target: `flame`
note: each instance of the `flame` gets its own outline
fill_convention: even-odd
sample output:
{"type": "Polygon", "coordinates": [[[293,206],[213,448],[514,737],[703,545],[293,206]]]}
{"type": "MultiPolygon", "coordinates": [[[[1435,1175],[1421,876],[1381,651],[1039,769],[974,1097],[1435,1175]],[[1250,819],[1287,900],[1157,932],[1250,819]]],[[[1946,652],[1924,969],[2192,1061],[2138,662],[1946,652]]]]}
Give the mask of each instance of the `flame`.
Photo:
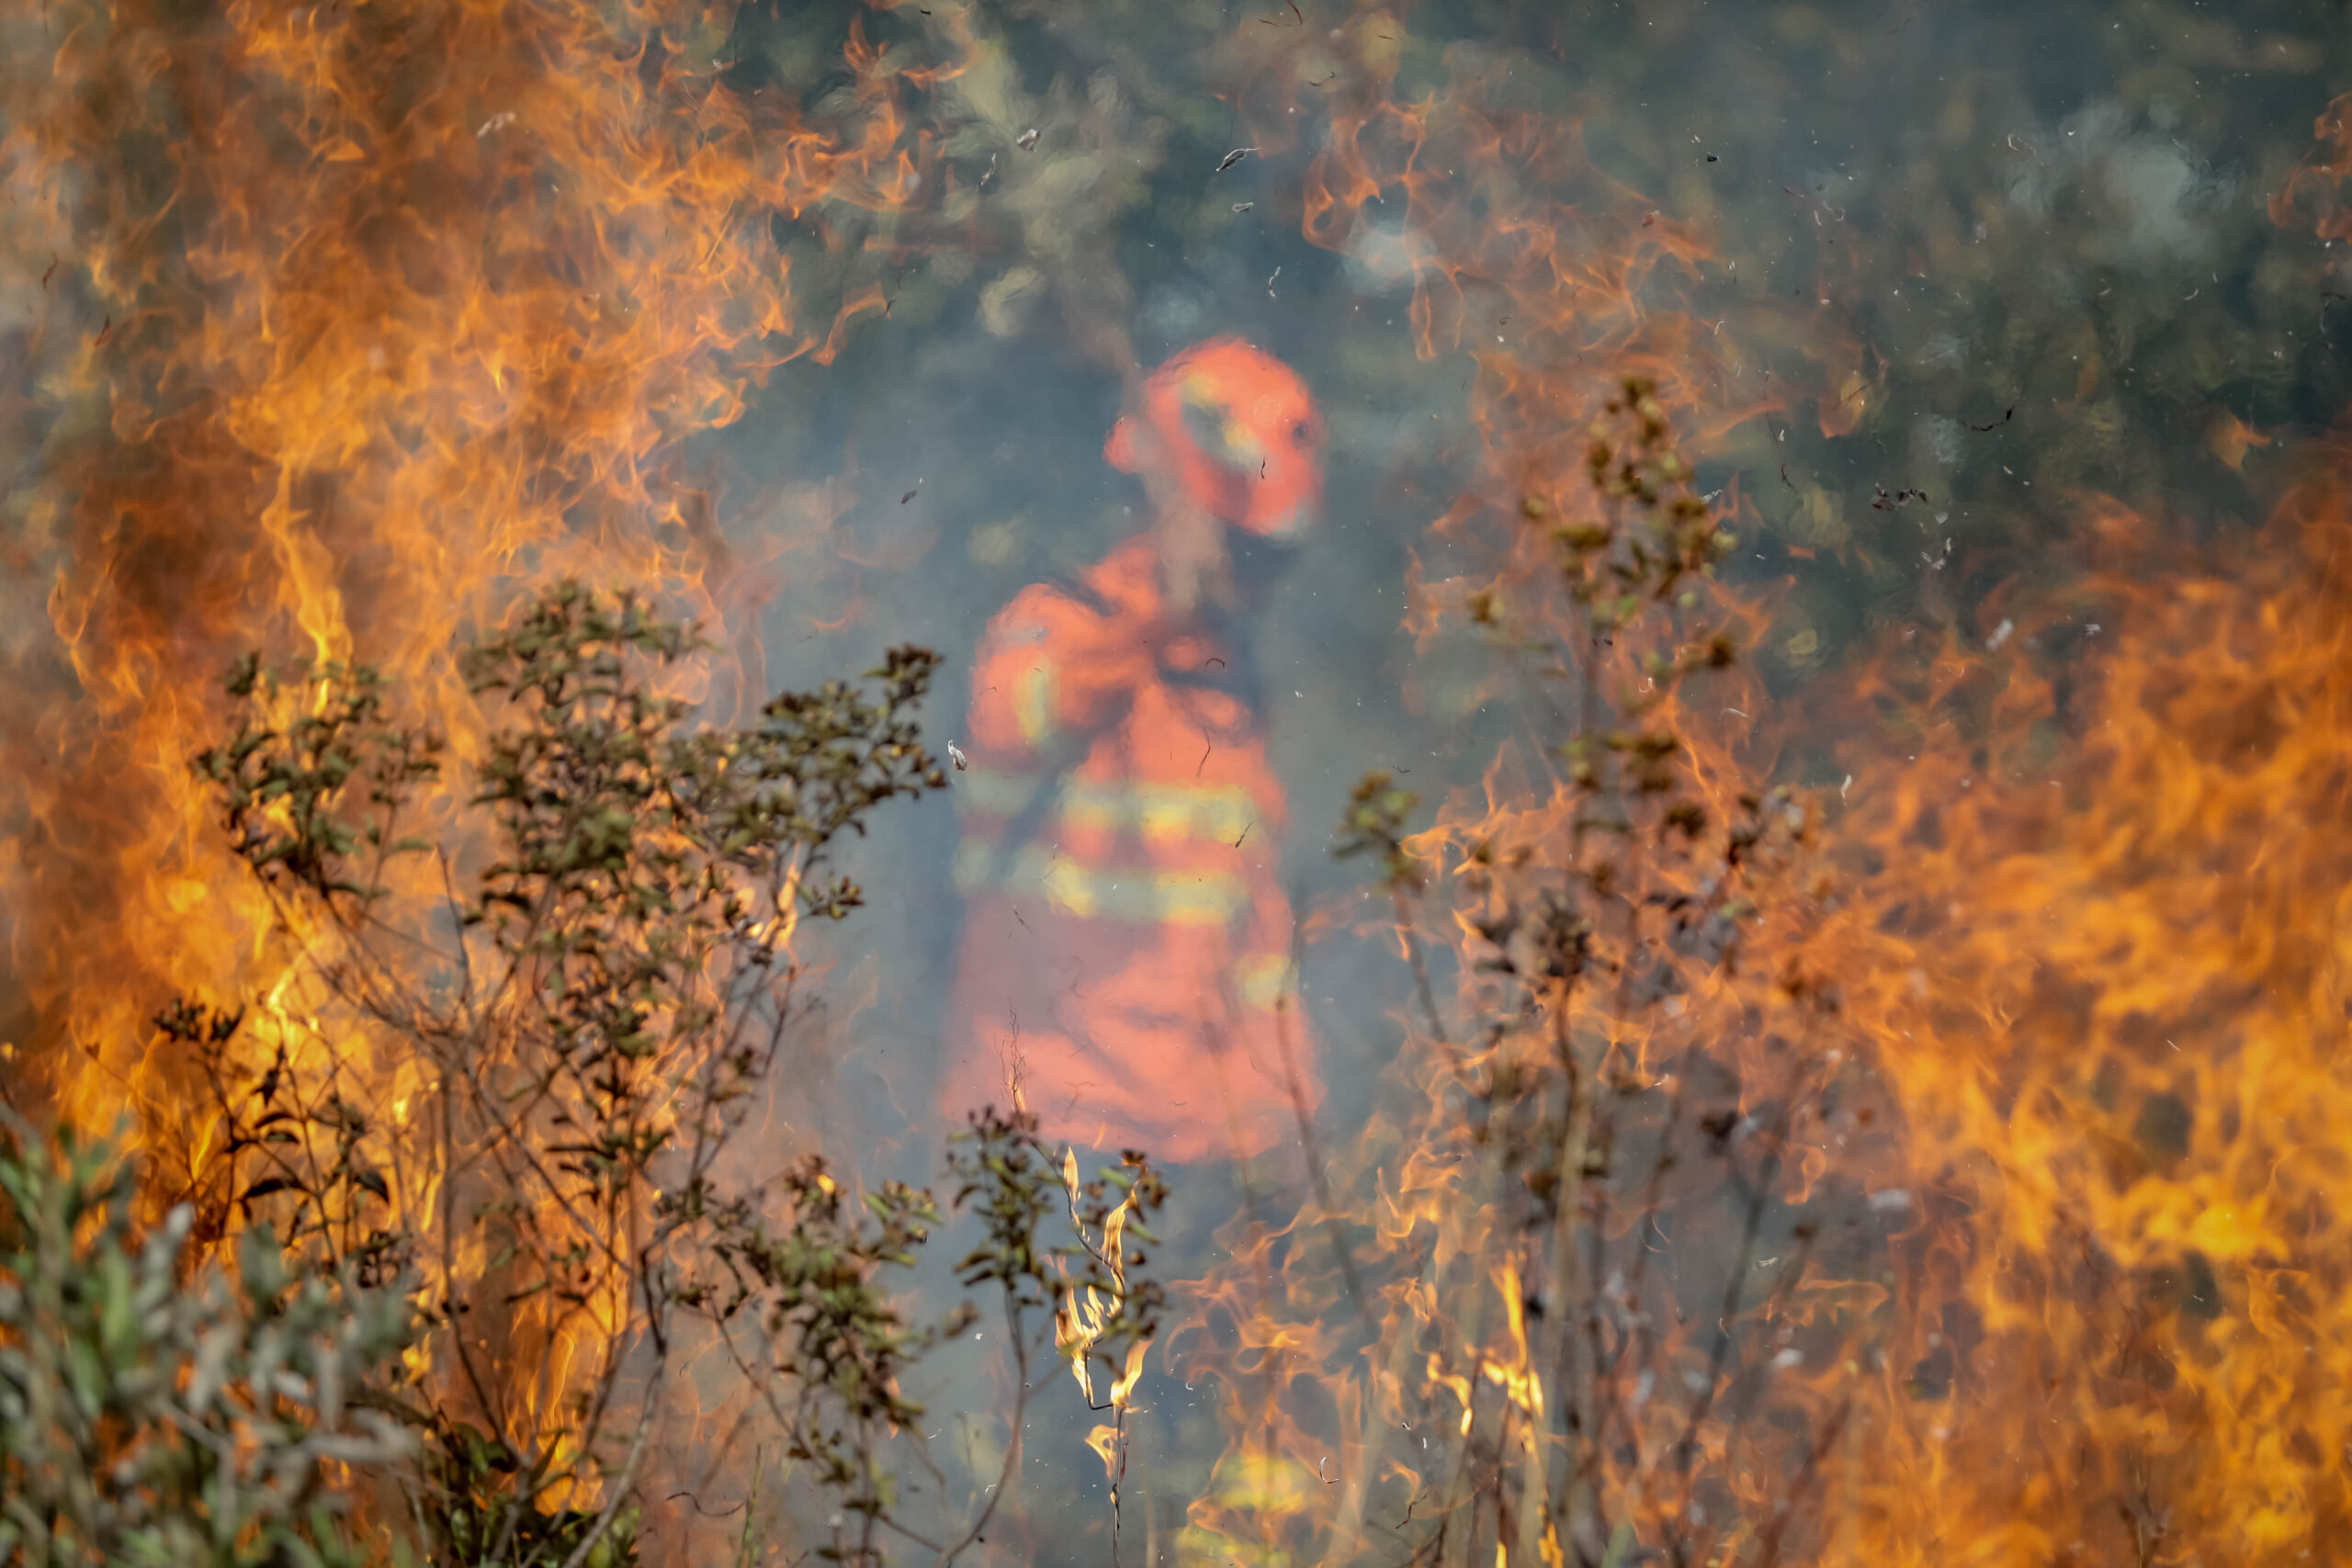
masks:
{"type": "MultiPolygon", "coordinates": [[[[828,248],[933,191],[936,139],[911,110],[956,64],[917,39],[884,47],[862,13],[849,17],[836,86],[815,110],[737,61],[733,5],[399,0],[356,6],[232,0],[197,18],[158,0],[62,0],[5,24],[40,29],[38,76],[10,83],[0,158],[10,200],[5,259],[47,254],[30,352],[46,444],[34,489],[11,498],[10,578],[45,595],[45,611],[11,617],[0,710],[0,907],[6,909],[17,1089],[85,1126],[131,1116],[163,1194],[192,1184],[217,1136],[196,1064],[160,1045],[150,1020],[171,997],[257,1000],[238,1040],[256,1074],[279,1052],[400,1128],[435,1095],[425,1063],[351,1023],[302,957],[312,934],[266,899],[231,853],[190,759],[226,733],[220,674],[241,652],[381,668],[410,714],[431,715],[461,763],[481,739],[452,650],[530,588],[566,577],[631,586],[712,626],[746,597],[696,472],[694,441],[741,418],[769,373],[798,355],[831,359],[876,298],[828,248]]],[[[568,1327],[541,1298],[491,1354],[526,1425],[550,1427],[594,1336],[625,1316],[625,1303],[600,1285],[568,1327]]],[[[432,1213],[443,1177],[421,1156],[386,1173],[401,1212],[432,1213]]],[[[762,673],[755,634],[737,626],[738,668],[685,694],[722,706],[762,673]]],[[[492,1281],[502,1264],[481,1228],[458,1241],[458,1274],[492,1281]]],[[[440,897],[419,874],[385,908],[395,924],[440,897]]],[[[463,800],[437,797],[425,826],[449,831],[463,800]]]]}
{"type": "MultiPolygon", "coordinates": [[[[1449,803],[1405,847],[1429,880],[1430,931],[1365,920],[1411,955],[1417,940],[1459,953],[1453,1005],[1417,1010],[1368,1123],[1327,1160],[1332,1204],[1310,1201],[1286,1226],[1240,1224],[1225,1235],[1233,1261],[1202,1284],[1202,1312],[1172,1342],[1194,1382],[1214,1373],[1229,1445],[1180,1543],[1187,1558],[1339,1561],[1391,1550],[1425,1504],[1449,1535],[1408,1537],[1406,1549],[1556,1564],[1606,1543],[1571,1541],[1535,1514],[1465,1526],[1461,1476],[1539,1476],[1554,1461],[1555,1419],[1593,1417],[1556,1379],[1566,1300],[1589,1292],[1656,1306],[1661,1280],[1617,1284],[1558,1274],[1520,1247],[1527,1188],[1498,1163],[1527,1127],[1473,1127],[1464,1108],[1497,1082],[1550,1070],[1563,1046],[1541,1020],[1505,1021],[1470,1043],[1446,1035],[1436,1015],[1508,1019],[1478,928],[1504,908],[1530,908],[1562,871],[1578,797],[1551,759],[1507,747],[1478,790],[1449,803]]],[[[1804,396],[1829,424],[1868,392],[1851,343],[1818,331],[1811,362],[1781,365],[1772,345],[1789,336],[1772,301],[1711,321],[1702,305],[1727,283],[1702,231],[1670,219],[1591,165],[1569,115],[1490,103],[1491,64],[1464,45],[1447,52],[1444,88],[1408,102],[1397,87],[1405,57],[1425,51],[1392,16],[1368,12],[1330,36],[1259,44],[1279,59],[1258,77],[1321,87],[1329,126],[1306,176],[1300,222],[1307,238],[1411,290],[1412,350],[1423,359],[1468,355],[1476,445],[1466,488],[1415,550],[1408,626],[1424,650],[1448,635],[1571,625],[1548,524],[1588,507],[1587,434],[1625,373],[1646,375],[1693,444],[1722,443],[1804,396]]],[[[1714,1038],[1799,1035],[1808,1003],[1769,974],[1742,974],[1652,1011],[1603,994],[1584,1029],[1618,1037],[1606,1068],[1645,1089],[1671,1085],[1714,1038]]],[[[1654,1472],[1686,1440],[1719,1462],[1732,1441],[1717,1424],[1687,1438],[1664,1400],[1637,1405],[1629,1461],[1577,1482],[1620,1516],[1652,1521],[1690,1499],[1658,1492],[1654,1472]]],[[[1724,743],[1711,741],[1690,761],[1718,821],[1731,816],[1749,773],[1724,743]]],[[[1677,1375],[1707,1363],[1702,1329],[1686,1323],[1659,1333],[1648,1375],[1677,1375]]],[[[1639,690],[1656,637],[1625,637],[1606,655],[1606,680],[1639,690]]],[[[1769,608],[1725,595],[1709,611],[1716,626],[1753,639],[1769,608]]],[[[1308,112],[1304,94],[1296,117],[1276,101],[1250,126],[1250,141],[1279,146],[1308,112]]],[[[1727,1237],[1696,1194],[1676,1190],[1697,1247],[1727,1237]]],[[[1756,1092],[1798,1089],[1812,1068],[1775,1060],[1756,1092]]],[[[1579,1133],[1555,1187],[1574,1195],[1584,1180],[1579,1133]]],[[[1658,719],[1713,738],[1718,725],[1668,704],[1658,719]]],[[[1785,1462],[1792,1438],[1747,1451],[1742,1461],[1785,1462]]],[[[1710,691],[1751,714],[1761,706],[1737,684],[1710,691]]],[[[1500,673],[1460,702],[1500,692],[1500,673]]]]}
{"type": "MultiPolygon", "coordinates": [[[[1981,1561],[2302,1562],[2328,1555],[2352,1507],[2346,1427],[2330,1393],[2352,1359],[2352,1276],[2343,1233],[2348,1100],[2339,1061],[2350,1003],[2343,942],[2345,739],[2352,720],[2352,448],[2335,436],[2260,529],[2230,528],[2211,542],[2098,496],[2079,497],[2081,570],[2037,598],[2007,591],[1984,612],[2018,628],[2015,637],[1889,644],[1856,683],[1851,705],[1824,717],[1855,786],[1831,820],[1843,875],[1815,951],[1842,978],[1846,1032],[1900,1118],[1843,1160],[1915,1200],[1889,1250],[1893,1274],[1876,1337],[1883,1369],[1860,1392],[1872,1453],[1838,1477],[1849,1521],[1831,1557],[1925,1562],[1938,1542],[1969,1541],[1981,1561]]],[[[2340,235],[2347,99],[2318,119],[2320,148],[2272,199],[2273,217],[2340,235]]],[[[2221,412],[2214,445],[2232,468],[2259,438],[2221,412]]]]}
{"type": "MultiPolygon", "coordinates": [[[[1532,1023],[1464,1041],[1415,1024],[1369,1124],[1333,1158],[1335,1204],[1243,1235],[1192,1336],[1236,1438],[1192,1513],[1186,1552],[1342,1560],[1385,1549],[1457,1461],[1528,1473],[1577,1396],[1546,1354],[1572,1302],[1650,1334],[1622,1445],[1588,1482],[1624,1541],[1701,1540],[1697,1562],[2304,1562],[2347,1529],[2352,1247],[2346,1241],[2346,754],[2352,703],[2352,446],[2337,446],[2262,529],[2198,548],[2102,497],[2080,499],[2086,555],[2135,565],[1997,596],[1973,634],[1892,643],[1815,712],[1776,715],[1750,684],[1714,689],[1741,725],[1669,704],[1701,794],[1719,818],[1798,743],[1829,746],[1852,788],[1776,803],[1783,825],[1818,833],[1827,880],[1760,865],[1747,962],[1654,1008],[1596,1006],[1614,1087],[1662,1137],[1713,1102],[1787,1151],[1770,1195],[1846,1217],[1810,1269],[1784,1266],[1811,1238],[1773,1238],[1729,1352],[1671,1270],[1678,1257],[1747,1254],[1711,1167],[1658,1175],[1672,1245],[1604,1231],[1603,1263],[1532,1275],[1504,1213],[1498,1156],[1464,1105],[1555,1049],[1532,1023]],[[1727,1354],[1758,1391],[1744,1412],[1699,1403],[1727,1354]]],[[[823,120],[729,84],[726,7],[580,4],[303,6],[233,0],[200,29],[153,0],[56,8],[37,81],[9,82],[5,262],[43,284],[31,353],[56,434],[9,558],[45,595],[44,635],[6,644],[5,889],[13,973],[33,1017],[22,1053],[64,1114],[88,1123],[131,1106],[160,1153],[192,1171],[213,1133],[144,1021],[173,993],[254,995],[252,1050],[322,1053],[325,1021],[287,931],[231,861],[185,761],[220,730],[216,671],[246,646],[383,666],[467,748],[477,737],[446,652],[527,584],[564,574],[628,578],[714,615],[730,592],[727,544],[687,490],[686,442],[741,417],[760,378],[796,355],[827,362],[888,297],[848,279],[805,309],[773,233],[906,208],[934,184],[914,96],[956,71],[851,33],[842,105],[823,120]]],[[[1425,645],[1471,621],[1559,626],[1559,588],[1524,518],[1575,513],[1583,435],[1616,374],[1642,371],[1702,451],[1806,400],[1825,434],[1854,429],[1874,391],[1858,350],[1804,310],[1758,301],[1712,325],[1710,239],[1594,170],[1566,116],[1494,106],[1455,57],[1444,90],[1408,98],[1408,24],[1364,8],[1334,29],[1239,27],[1250,142],[1271,150],[1321,133],[1296,215],[1306,237],[1409,292],[1414,353],[1473,358],[1474,474],[1416,553],[1412,629],[1425,645]],[[1761,370],[1802,321],[1808,362],[1761,370]]],[[[1573,798],[1544,758],[1510,750],[1408,845],[1434,889],[1413,940],[1453,954],[1452,1017],[1492,1016],[1482,922],[1559,873],[1573,798]]],[[[2342,100],[2272,211],[2343,238],[2352,109],[2342,100]]],[[[1093,1404],[1088,1353],[1120,1304],[1123,1276],[1057,1312],[1057,1343],[1093,1404]]],[[[1489,1520],[1495,1562],[1562,1562],[1596,1546],[1525,1517],[1489,1520]]],[[[428,1085],[390,1056],[356,1062],[398,1122],[428,1085]]],[[[550,1332],[527,1398],[552,1410],[579,1342],[550,1332]]],[[[2222,412],[2207,438],[2232,468],[2271,439],[2222,412]]],[[[1726,593],[1707,612],[1754,647],[1770,605],[1726,593]]],[[[1594,1198],[1577,1140],[1544,1190],[1594,1198]]],[[[1124,1413],[1144,1362],[1134,1346],[1103,1403],[1124,1413]]],[[[1644,643],[1625,638],[1611,671],[1637,682],[1644,643]]],[[[398,1184],[411,1209],[437,1200],[423,1170],[398,1184]]],[[[1119,1427],[1088,1438],[1115,1476],[1119,1427]]]]}
{"type": "MultiPolygon", "coordinates": [[[[1069,1359],[1073,1374],[1091,1408],[1124,1411],[1141,1374],[1150,1341],[1139,1338],[1130,1343],[1124,1365],[1107,1391],[1107,1398],[1097,1400],[1090,1358],[1125,1303],[1126,1288],[1125,1235],[1127,1220],[1136,1211],[1136,1195],[1133,1190],[1104,1217],[1098,1237],[1087,1238],[1088,1244],[1106,1263],[1110,1280],[1107,1290],[1091,1286],[1066,1292],[1055,1308],[1055,1346],[1069,1359]]],[[[1063,1182],[1074,1220],[1082,1196],[1075,1147],[1067,1147],[1062,1167],[1063,1182]]],[[[1102,1456],[1114,1480],[1115,1427],[1097,1427],[1097,1436],[1107,1430],[1114,1435],[1108,1450],[1091,1435],[1088,1440],[1102,1456]]]]}
{"type": "Polygon", "coordinates": [[[2352,471],[2342,448],[2262,528],[2200,557],[2111,502],[2086,502],[2097,549],[2136,549],[2156,576],[2093,573],[2025,624],[2043,649],[2004,657],[1947,647],[1877,671],[1883,713],[1907,695],[1902,749],[1851,747],[1860,785],[1844,824],[1852,896],[1821,933],[1844,976],[1850,1026],[1904,1114],[1890,1175],[1921,1197],[1901,1242],[1871,1435],[1886,1465],[1848,1477],[1858,1530],[1889,1546],[1973,1531],[2009,1561],[2064,1552],[2082,1562],[2165,1560],[2301,1561],[2351,1506],[2341,1422],[2321,1390],[2345,1367],[2352,1283],[2336,1235],[2346,1101],[2335,1059],[2347,1016],[2340,943],[2342,739],[2352,716],[2352,650],[2340,628],[2352,581],[2352,471]],[[1905,1398],[1902,1371],[1932,1363],[1939,1398],[1905,1398]]]}
{"type": "MultiPolygon", "coordinates": [[[[1327,1159],[1329,1190],[1280,1226],[1237,1223],[1197,1317],[1173,1341],[1194,1382],[1213,1376],[1229,1444],[1181,1543],[1190,1559],[1627,1561],[2132,1564],[2326,1560],[2352,1516],[2352,1434],[2333,1394],[2352,1359],[2346,1146],[2346,763],[2352,697],[2352,441],[2338,441],[2265,527],[2214,542],[2086,494],[2064,583],[1998,590],[1970,631],[1891,636],[1876,656],[1775,708],[1748,674],[1665,707],[1700,798],[1720,822],[1800,749],[1834,756],[1841,786],[1765,800],[1764,821],[1792,848],[1749,863],[1739,963],[1683,970],[1689,988],[1632,1006],[1600,986],[1579,993],[1578,1041],[1643,1149],[1708,1134],[1747,1158],[1744,1198],[1715,1156],[1586,1166],[1594,1124],[1505,1085],[1535,1082],[1560,1059],[1542,1009],[1510,1012],[1487,931],[1563,874],[1576,801],[1544,758],[1509,748],[1408,844],[1428,886],[1419,918],[1396,934],[1451,957],[1452,997],[1407,1017],[1369,1121],[1327,1159]],[[1588,1329],[1634,1348],[1605,1403],[1574,1374],[1588,1329]],[[1582,1205],[1588,1249],[1530,1240],[1551,1205],[1582,1205]],[[1574,1157],[1520,1173],[1511,1149],[1557,1146],[1574,1157]],[[1569,1466],[1555,1444],[1607,1437],[1569,1466]]],[[[1381,253],[1412,276],[1417,351],[1476,355],[1477,475],[1417,551],[1409,625],[1422,647],[1468,626],[1566,627],[1533,520],[1582,513],[1576,452],[1611,373],[1650,374],[1685,441],[1703,454],[1776,405],[1721,375],[1773,325],[1692,331],[1705,246],[1577,167],[1571,135],[1485,110],[1468,83],[1408,105],[1369,52],[1353,60],[1305,203],[1308,237],[1348,250],[1384,210],[1406,214],[1381,253]],[[1489,347],[1471,329],[1507,310],[1531,341],[1489,347]]],[[[2340,236],[2352,99],[2321,118],[2322,147],[2273,207],[2340,236]]],[[[1850,427],[1874,387],[1846,344],[1819,345],[1809,394],[1825,433],[1850,427]]],[[[1699,611],[1756,647],[1770,598],[1717,589],[1699,611]]],[[[2217,413],[2211,441],[2231,468],[2266,438],[2217,413]]],[[[1695,896],[1699,872],[1658,852],[1645,872],[1695,896]]],[[[1592,931],[1599,973],[1633,954],[1627,931],[1592,931]]],[[[1626,637],[1607,668],[1638,692],[1645,645],[1626,637]]]]}
{"type": "Polygon", "coordinates": [[[6,160],[15,194],[69,237],[43,338],[69,427],[23,548],[49,581],[49,640],[13,651],[7,713],[13,967],[39,1017],[37,1062],[65,1114],[103,1122],[128,1104],[160,1135],[180,1120],[184,1068],[151,1052],[144,1017],[166,995],[268,988],[267,915],[228,863],[186,760],[219,731],[218,672],[245,647],[377,663],[468,745],[467,706],[446,653],[526,584],[568,573],[647,584],[716,619],[726,548],[683,490],[683,442],[740,417],[750,388],[783,361],[838,341],[838,321],[804,331],[773,224],[906,205],[924,186],[930,145],[903,107],[925,69],[849,33],[847,107],[813,124],[780,95],[730,85],[727,7],[581,5],[302,6],[243,0],[196,28],[144,0],[56,11],[54,76],[9,126],[6,160]]]}

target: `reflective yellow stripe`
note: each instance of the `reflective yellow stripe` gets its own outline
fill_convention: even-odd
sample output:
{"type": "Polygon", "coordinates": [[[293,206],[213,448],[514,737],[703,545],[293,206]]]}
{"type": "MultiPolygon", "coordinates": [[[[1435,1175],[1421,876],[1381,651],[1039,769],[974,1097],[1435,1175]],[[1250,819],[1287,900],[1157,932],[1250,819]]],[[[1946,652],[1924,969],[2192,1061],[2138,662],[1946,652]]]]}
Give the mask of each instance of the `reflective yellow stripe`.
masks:
{"type": "Polygon", "coordinates": [[[1294,967],[1287,956],[1274,953],[1255,953],[1244,957],[1237,966],[1237,979],[1241,998],[1247,1006],[1270,1010],[1293,985],[1294,967]]]}
{"type": "Polygon", "coordinates": [[[1248,906],[1249,893],[1240,878],[1225,874],[1168,872],[1133,866],[1096,868],[1035,845],[1023,849],[1001,880],[992,876],[998,856],[992,845],[967,839],[959,848],[953,874],[958,890],[968,894],[994,881],[1009,892],[1041,891],[1054,909],[1079,917],[1182,925],[1225,925],[1248,906]]]}
{"type": "Polygon", "coordinates": [[[1016,721],[1023,739],[1034,746],[1050,738],[1055,733],[1055,672],[1052,661],[1042,660],[1020,674],[1015,682],[1013,697],[1016,721]]]}
{"type": "Polygon", "coordinates": [[[1228,843],[1240,835],[1256,816],[1249,793],[1237,786],[1210,787],[1149,784],[1120,787],[1080,782],[1069,787],[1062,810],[1063,820],[1073,828],[1138,829],[1146,838],[1164,841],[1189,839],[1216,839],[1228,843]]]}
{"type": "MultiPolygon", "coordinates": [[[[1201,786],[1159,784],[1121,785],[1073,779],[1063,786],[1057,817],[1066,828],[1103,831],[1136,830],[1149,840],[1216,840],[1231,845],[1257,820],[1258,807],[1248,791],[1238,786],[1201,786]]],[[[975,768],[956,781],[956,806],[967,813],[1010,816],[1029,805],[1045,781],[1042,775],[975,768]]]]}

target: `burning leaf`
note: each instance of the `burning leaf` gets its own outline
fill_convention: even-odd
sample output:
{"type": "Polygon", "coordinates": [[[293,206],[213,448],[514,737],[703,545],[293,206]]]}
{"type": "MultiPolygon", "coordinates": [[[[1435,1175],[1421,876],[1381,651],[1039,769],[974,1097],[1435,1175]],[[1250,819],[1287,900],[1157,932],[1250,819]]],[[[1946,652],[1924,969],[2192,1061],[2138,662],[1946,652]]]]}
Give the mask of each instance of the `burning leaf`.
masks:
{"type": "Polygon", "coordinates": [[[2233,471],[2241,470],[2248,449],[2270,446],[2270,438],[2248,426],[2233,413],[2223,411],[2216,414],[2206,429],[2207,444],[2217,457],[2233,471]]]}

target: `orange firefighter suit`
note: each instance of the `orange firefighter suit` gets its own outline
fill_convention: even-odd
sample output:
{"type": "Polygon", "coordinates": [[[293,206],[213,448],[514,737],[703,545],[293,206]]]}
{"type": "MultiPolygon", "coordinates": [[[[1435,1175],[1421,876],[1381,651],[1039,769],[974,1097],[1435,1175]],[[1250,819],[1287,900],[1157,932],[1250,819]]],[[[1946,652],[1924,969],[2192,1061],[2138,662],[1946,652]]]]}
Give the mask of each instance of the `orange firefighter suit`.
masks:
{"type": "MultiPolygon", "coordinates": [[[[1228,597],[1224,615],[1168,592],[1164,538],[1146,532],[1068,582],[1030,585],[989,623],[975,661],[968,769],[955,776],[963,834],[955,875],[966,899],[945,1086],[950,1110],[1005,1103],[1015,1091],[1048,1136],[1099,1146],[1141,1146],[1164,1161],[1253,1155],[1296,1137],[1298,1108],[1319,1099],[1311,1047],[1295,1007],[1275,1017],[1289,985],[1293,917],[1275,876],[1284,796],[1269,761],[1228,597]]],[[[1114,464],[1146,476],[1161,508],[1181,507],[1254,542],[1292,536],[1313,517],[1319,497],[1320,418],[1302,380],[1283,364],[1238,341],[1222,338],[1182,352],[1147,380],[1136,412],[1118,422],[1104,450],[1114,464]]]]}

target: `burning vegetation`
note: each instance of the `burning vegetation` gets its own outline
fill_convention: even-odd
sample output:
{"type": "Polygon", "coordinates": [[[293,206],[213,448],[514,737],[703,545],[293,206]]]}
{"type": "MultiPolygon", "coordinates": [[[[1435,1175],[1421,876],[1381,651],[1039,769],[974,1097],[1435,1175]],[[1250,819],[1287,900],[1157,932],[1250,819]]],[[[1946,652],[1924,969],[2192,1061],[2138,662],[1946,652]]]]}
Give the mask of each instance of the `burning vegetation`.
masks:
{"type": "MultiPolygon", "coordinates": [[[[2064,370],[2018,360],[1839,475],[1894,400],[1951,388],[1971,352],[1858,303],[1876,271],[1920,282],[1998,233],[1862,229],[1827,177],[1766,194],[1791,238],[1761,255],[1696,190],[1738,152],[1694,141],[1649,193],[1590,144],[1545,48],[1448,44],[1410,7],[1124,20],[1211,61],[1214,116],[1051,7],[866,4],[818,26],[775,6],[62,1],[6,28],[6,223],[12,459],[0,721],[7,1152],[0,1160],[0,1562],[599,1563],[775,1560],[1754,1568],[1787,1563],[2305,1564],[2352,1540],[2351,1255],[2335,1235],[2352,1098],[2341,1061],[2352,450],[2213,391],[2162,461],[2297,465],[2251,525],[2123,492],[2128,354],[2197,356],[2160,333],[2074,338],[2064,370]],[[1042,1134],[1021,1084],[916,1152],[937,1190],[816,1107],[832,936],[865,902],[844,857],[988,771],[917,725],[943,658],[901,646],[771,698],[762,612],[778,595],[826,634],[870,615],[857,582],[920,562],[961,481],[890,479],[885,546],[837,531],[855,479],[753,483],[781,533],[709,477],[772,382],[888,331],[1058,342],[1139,407],[1138,321],[1192,321],[1197,300],[1136,294],[1123,224],[1180,209],[1193,239],[1279,220],[1299,245],[1244,277],[1250,310],[1332,296],[1333,494],[1404,510],[1405,732],[1473,742],[1475,776],[1374,772],[1332,812],[1361,886],[1250,897],[1300,917],[1226,1051],[1280,1065],[1269,1153],[1176,1177],[1238,1198],[1209,1242],[1162,1243],[1171,1178],[1139,1149],[1101,1166],[1042,1134]],[[2004,513],[2052,525],[1953,524],[1953,486],[2070,419],[2064,483],[2004,513]],[[1369,946],[1394,966],[1393,1009],[1351,1011],[1302,977],[1369,946]],[[1395,384],[1446,407],[1376,435],[1354,389],[1395,384]],[[1880,596],[1841,620],[1826,581],[1880,596]],[[1088,65],[1039,79],[1015,48],[1088,65]]],[[[2220,260],[2194,222],[2222,190],[2107,109],[1994,141],[2018,212],[2075,188],[2130,208],[2098,265],[2146,271],[2220,260]]],[[[2276,232],[2344,241],[2342,102],[2268,203],[2276,232]]],[[[1047,570],[1017,516],[971,529],[970,563],[1047,570]]],[[[2293,49],[2203,31],[2180,47],[2251,73],[2293,49]]],[[[1216,834],[1236,862],[1276,839],[1252,817],[1216,834]]]]}

